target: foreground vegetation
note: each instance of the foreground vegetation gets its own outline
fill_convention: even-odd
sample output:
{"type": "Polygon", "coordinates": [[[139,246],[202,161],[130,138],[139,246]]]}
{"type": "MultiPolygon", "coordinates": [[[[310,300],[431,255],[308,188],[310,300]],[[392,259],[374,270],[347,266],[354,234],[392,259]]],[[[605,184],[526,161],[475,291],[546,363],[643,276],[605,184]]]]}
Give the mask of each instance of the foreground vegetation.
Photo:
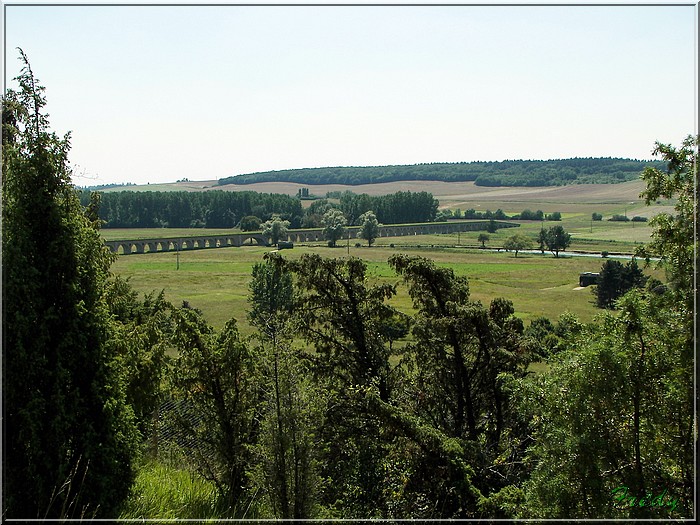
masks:
{"type": "MultiPolygon", "coordinates": [[[[246,310],[214,328],[191,296],[174,305],[163,292],[138,293],[127,280],[110,272],[113,258],[100,239],[96,199],[83,208],[70,182],[67,158],[69,143],[48,131],[41,92],[25,58],[18,93],[10,91],[3,105],[3,333],[4,399],[3,518],[169,518],[176,515],[203,518],[379,518],[390,519],[561,518],[683,518],[694,514],[693,266],[697,187],[694,182],[698,140],[690,138],[679,148],[657,145],[667,170],[645,169],[646,203],[676,197],[675,215],[660,215],[651,220],[652,240],[638,255],[659,257],[666,287],[634,288],[589,323],[569,313],[554,319],[538,316],[523,323],[509,297],[514,289],[537,288],[580,261],[505,254],[474,264],[471,254],[433,251],[431,260],[421,254],[365,248],[369,261],[350,256],[326,257],[309,249],[264,254],[246,248],[191,252],[191,272],[181,282],[212,272],[206,257],[230,257],[224,264],[233,269],[236,255],[257,255],[243,264],[247,283],[229,289],[246,290],[246,310]],[[484,301],[476,300],[474,283],[465,276],[481,271],[485,282],[497,274],[503,288],[484,301]],[[241,334],[238,321],[246,317],[251,337],[241,334]]],[[[172,253],[122,257],[118,263],[173,266],[172,253]]]]}

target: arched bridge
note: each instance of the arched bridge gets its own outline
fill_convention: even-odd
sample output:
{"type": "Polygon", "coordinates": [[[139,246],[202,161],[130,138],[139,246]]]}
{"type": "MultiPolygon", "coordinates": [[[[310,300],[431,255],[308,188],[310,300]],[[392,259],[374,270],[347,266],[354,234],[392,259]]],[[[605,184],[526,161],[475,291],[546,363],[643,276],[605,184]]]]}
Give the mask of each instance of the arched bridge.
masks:
{"type": "MultiPolygon", "coordinates": [[[[239,247],[245,244],[255,244],[268,247],[270,243],[268,237],[263,236],[261,232],[248,232],[217,235],[207,235],[171,238],[104,241],[112,252],[125,254],[163,252],[210,248],[239,247]]],[[[487,230],[490,221],[455,221],[443,223],[428,223],[405,225],[392,225],[380,226],[378,237],[391,237],[433,234],[445,234],[469,231],[487,230]]],[[[283,240],[300,243],[317,242],[325,241],[322,229],[298,229],[288,231],[287,236],[283,240]]],[[[520,224],[502,221],[494,221],[496,228],[518,227],[520,224]]],[[[359,238],[359,227],[348,227],[351,238],[359,238]]]]}

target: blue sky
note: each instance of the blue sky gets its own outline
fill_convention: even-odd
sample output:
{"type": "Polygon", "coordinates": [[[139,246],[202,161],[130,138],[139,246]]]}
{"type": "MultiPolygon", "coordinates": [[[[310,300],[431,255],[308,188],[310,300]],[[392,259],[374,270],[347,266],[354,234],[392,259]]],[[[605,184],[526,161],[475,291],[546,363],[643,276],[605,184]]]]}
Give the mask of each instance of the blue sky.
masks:
{"type": "Polygon", "coordinates": [[[49,6],[5,5],[5,77],[9,88],[20,67],[16,47],[23,48],[46,92],[52,127],[61,134],[72,130],[72,159],[78,184],[170,182],[180,179],[209,180],[244,173],[288,168],[602,156],[649,158],[655,141],[678,144],[686,135],[697,132],[697,6],[386,6],[251,6],[49,6]]]}

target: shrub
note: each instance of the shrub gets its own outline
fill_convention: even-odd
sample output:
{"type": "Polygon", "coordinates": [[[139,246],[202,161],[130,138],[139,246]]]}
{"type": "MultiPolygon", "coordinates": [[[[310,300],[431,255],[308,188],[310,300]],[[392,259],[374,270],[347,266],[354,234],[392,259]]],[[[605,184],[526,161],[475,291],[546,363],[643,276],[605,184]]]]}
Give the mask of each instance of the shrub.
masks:
{"type": "Polygon", "coordinates": [[[627,216],[618,214],[614,214],[610,219],[607,220],[612,221],[621,222],[625,222],[629,221],[629,218],[627,216]]]}

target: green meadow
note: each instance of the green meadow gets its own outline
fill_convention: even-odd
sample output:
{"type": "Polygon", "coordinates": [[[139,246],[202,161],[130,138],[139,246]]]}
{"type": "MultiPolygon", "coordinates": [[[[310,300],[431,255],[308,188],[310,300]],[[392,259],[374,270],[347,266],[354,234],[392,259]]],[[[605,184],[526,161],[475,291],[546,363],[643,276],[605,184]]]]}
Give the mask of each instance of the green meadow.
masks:
{"type": "MultiPolygon", "coordinates": [[[[555,257],[550,253],[520,254],[516,259],[512,253],[479,250],[478,231],[450,234],[378,238],[370,249],[362,239],[352,239],[331,250],[322,243],[300,246],[280,252],[286,257],[297,258],[303,253],[316,252],[328,257],[357,256],[367,261],[372,279],[398,285],[396,297],[392,301],[397,308],[410,312],[411,302],[404,287],[386,264],[390,255],[399,252],[427,257],[469,278],[472,298],[487,303],[498,296],[513,300],[517,313],[525,322],[542,315],[554,320],[565,311],[573,312],[586,322],[600,311],[594,306],[590,287],[577,291],[579,272],[599,271],[604,260],[599,257],[555,257]]],[[[560,224],[572,235],[570,251],[632,255],[640,245],[650,241],[651,229],[647,223],[600,221],[591,221],[592,212],[601,213],[605,220],[614,214],[652,218],[656,213],[672,211],[672,201],[645,206],[639,195],[644,186],[640,180],[616,185],[585,185],[545,188],[477,188],[471,183],[435,184],[426,188],[434,191],[442,209],[502,210],[510,216],[526,209],[562,213],[562,222],[518,221],[519,227],[499,230],[489,236],[486,248],[500,248],[508,237],[517,231],[531,236],[534,246],[540,229],[560,224]]],[[[140,292],[165,290],[166,297],[176,305],[186,301],[203,312],[214,326],[221,327],[230,317],[236,317],[244,334],[251,331],[246,319],[248,287],[252,268],[271,248],[255,246],[179,252],[180,269],[176,269],[178,255],[174,252],[119,256],[113,267],[114,272],[129,278],[134,288],[140,292]]],[[[186,229],[154,229],[106,229],[101,232],[106,240],[178,237],[230,233],[238,230],[186,229]]],[[[649,268],[645,272],[663,281],[663,273],[649,268]]],[[[288,190],[296,193],[298,184],[288,190]]]]}
{"type": "MultiPolygon", "coordinates": [[[[397,284],[397,294],[392,300],[392,304],[402,311],[411,311],[411,301],[403,285],[386,263],[390,255],[398,252],[430,258],[440,265],[452,268],[456,274],[468,276],[472,298],[487,303],[497,297],[505,297],[513,301],[517,314],[526,322],[538,316],[546,316],[553,320],[566,310],[589,322],[599,310],[594,305],[590,288],[577,289],[579,272],[599,271],[603,258],[575,257],[554,258],[552,254],[520,254],[517,258],[511,253],[456,247],[398,247],[380,246],[355,248],[354,244],[348,247],[297,246],[293,249],[280,252],[284,257],[297,258],[304,253],[318,253],[327,257],[343,257],[352,256],[359,257],[367,262],[370,278],[375,282],[397,284]]],[[[128,278],[134,289],[141,293],[164,290],[167,299],[177,306],[186,301],[193,307],[200,309],[215,327],[220,328],[231,317],[237,318],[242,333],[252,333],[246,318],[248,286],[253,265],[263,260],[263,255],[273,249],[264,247],[247,246],[179,252],[179,269],[177,269],[177,254],[173,252],[119,256],[112,267],[114,273],[128,278]]],[[[656,271],[646,271],[660,278],[656,271]]]]}

